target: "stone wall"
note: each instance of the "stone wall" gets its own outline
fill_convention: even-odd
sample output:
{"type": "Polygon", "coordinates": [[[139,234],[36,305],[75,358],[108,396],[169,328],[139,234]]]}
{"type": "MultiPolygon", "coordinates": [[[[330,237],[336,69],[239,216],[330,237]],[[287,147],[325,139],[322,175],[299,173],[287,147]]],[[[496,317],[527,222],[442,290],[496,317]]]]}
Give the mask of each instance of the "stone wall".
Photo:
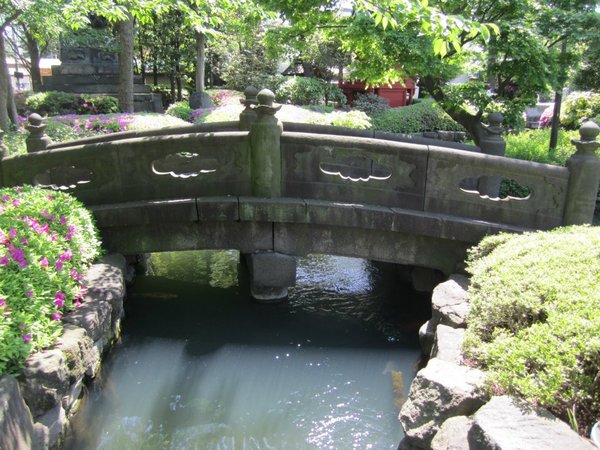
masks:
{"type": "Polygon", "coordinates": [[[0,377],[0,450],[58,448],[62,444],[69,422],[69,415],[76,411],[84,383],[97,376],[101,363],[101,355],[119,338],[125,291],[124,278],[126,267],[125,257],[118,255],[107,255],[99,263],[92,266],[86,277],[88,292],[81,307],[63,317],[64,330],[54,348],[32,354],[26,361],[22,379],[18,381],[10,376],[0,377]]]}
{"type": "Polygon", "coordinates": [[[595,446],[571,430],[569,426],[541,408],[535,408],[510,396],[488,396],[484,388],[485,372],[463,365],[461,349],[467,322],[469,307],[467,291],[469,280],[461,275],[453,275],[435,288],[432,295],[432,318],[419,330],[423,353],[430,356],[427,366],[418,372],[411,385],[408,398],[400,412],[399,418],[406,435],[398,450],[426,449],[439,450],[493,450],[524,449],[549,450],[553,449],[592,450],[595,446]]]}

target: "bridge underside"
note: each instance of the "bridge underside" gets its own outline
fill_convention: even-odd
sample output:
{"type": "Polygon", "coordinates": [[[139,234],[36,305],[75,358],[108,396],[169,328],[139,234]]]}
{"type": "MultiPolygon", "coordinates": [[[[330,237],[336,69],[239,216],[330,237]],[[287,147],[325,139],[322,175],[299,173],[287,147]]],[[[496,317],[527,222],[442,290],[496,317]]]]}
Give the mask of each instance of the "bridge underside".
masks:
{"type": "Polygon", "coordinates": [[[104,246],[109,250],[126,254],[199,249],[236,249],[245,254],[269,251],[295,256],[319,253],[354,257],[436,269],[448,275],[463,266],[467,249],[486,235],[503,231],[520,232],[525,229],[476,220],[402,209],[324,201],[281,198],[274,199],[228,196],[221,197],[99,205],[92,208],[101,231],[104,246]]]}

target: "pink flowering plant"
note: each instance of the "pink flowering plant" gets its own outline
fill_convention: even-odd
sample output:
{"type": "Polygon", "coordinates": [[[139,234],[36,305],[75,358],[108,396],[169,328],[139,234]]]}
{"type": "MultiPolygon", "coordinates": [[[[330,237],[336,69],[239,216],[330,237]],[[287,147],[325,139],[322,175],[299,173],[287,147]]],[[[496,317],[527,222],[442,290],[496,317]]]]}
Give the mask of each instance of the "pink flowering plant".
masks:
{"type": "Polygon", "coordinates": [[[17,373],[30,352],[50,347],[62,332],[62,316],[77,307],[84,301],[85,290],[84,275],[93,261],[100,254],[100,241],[91,215],[78,200],[66,193],[28,186],[0,189],[0,375],[7,373],[17,373]]]}

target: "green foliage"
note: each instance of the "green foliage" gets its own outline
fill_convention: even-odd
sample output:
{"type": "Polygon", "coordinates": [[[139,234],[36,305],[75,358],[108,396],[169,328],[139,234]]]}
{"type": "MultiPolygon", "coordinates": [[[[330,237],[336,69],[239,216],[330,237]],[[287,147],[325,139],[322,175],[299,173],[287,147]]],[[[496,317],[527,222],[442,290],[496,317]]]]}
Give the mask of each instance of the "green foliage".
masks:
{"type": "Polygon", "coordinates": [[[527,107],[535,104],[535,97],[519,97],[501,96],[490,93],[485,83],[477,81],[470,82],[456,85],[451,85],[444,87],[445,100],[441,103],[447,110],[458,106],[473,115],[480,114],[487,115],[493,112],[499,112],[504,115],[503,126],[512,130],[523,130],[525,126],[524,112],[527,107]]]}
{"type": "Polygon", "coordinates": [[[374,116],[382,113],[390,109],[389,102],[385,99],[379,96],[372,93],[358,93],[352,106],[356,109],[365,113],[370,116],[374,116]]]}
{"type": "Polygon", "coordinates": [[[324,125],[328,125],[358,129],[368,129],[372,127],[371,120],[363,111],[335,111],[331,113],[322,115],[316,118],[310,119],[309,122],[312,123],[324,125]]]}
{"type": "Polygon", "coordinates": [[[283,103],[289,103],[297,105],[302,105],[319,104],[324,101],[324,89],[323,91],[324,82],[315,78],[299,77],[292,77],[283,83],[275,93],[277,101],[283,103]]]}
{"type": "Polygon", "coordinates": [[[468,271],[472,274],[469,295],[472,305],[468,319],[469,323],[463,349],[467,358],[488,371],[488,386],[492,393],[518,395],[549,409],[567,422],[569,410],[583,431],[595,421],[600,414],[600,386],[597,380],[600,363],[600,297],[599,293],[600,267],[600,227],[568,227],[547,232],[529,233],[521,235],[499,235],[486,238],[469,252],[468,271]]]}
{"type": "Polygon", "coordinates": [[[593,119],[600,116],[600,93],[596,93],[588,91],[581,92],[574,92],[568,95],[564,101],[560,119],[562,125],[569,129],[578,129],[585,119],[593,119]]]}
{"type": "Polygon", "coordinates": [[[329,82],[324,82],[323,87],[323,93],[325,105],[328,105],[333,102],[339,107],[345,106],[347,102],[347,98],[343,92],[337,84],[329,82]]]}
{"type": "Polygon", "coordinates": [[[52,345],[62,329],[61,316],[81,304],[85,290],[82,284],[84,275],[92,261],[99,255],[100,249],[98,234],[91,215],[78,200],[65,193],[27,186],[20,188],[0,188],[0,317],[0,374],[17,373],[30,351],[43,349],[52,345]]]}
{"type": "Polygon", "coordinates": [[[512,158],[537,162],[564,166],[568,158],[575,152],[575,148],[570,141],[579,135],[576,131],[567,131],[559,129],[557,146],[553,151],[549,151],[550,129],[546,129],[530,130],[526,130],[517,134],[508,134],[504,137],[506,144],[506,156],[512,158]]]}
{"type": "Polygon", "coordinates": [[[170,105],[168,109],[166,110],[166,114],[179,118],[186,121],[190,121],[190,117],[192,112],[192,109],[187,101],[182,101],[180,102],[176,102],[170,105]]]}
{"type": "Polygon", "coordinates": [[[78,94],[56,91],[49,91],[34,94],[25,100],[25,105],[29,110],[43,114],[51,115],[68,114],[102,114],[118,112],[119,110],[118,101],[115,97],[84,94],[78,94]]]}
{"type": "Polygon", "coordinates": [[[397,108],[393,108],[383,113],[373,117],[373,126],[376,130],[397,133],[417,133],[427,131],[465,131],[462,127],[450,118],[437,104],[430,101],[423,101],[421,103],[409,106],[397,108]]]}

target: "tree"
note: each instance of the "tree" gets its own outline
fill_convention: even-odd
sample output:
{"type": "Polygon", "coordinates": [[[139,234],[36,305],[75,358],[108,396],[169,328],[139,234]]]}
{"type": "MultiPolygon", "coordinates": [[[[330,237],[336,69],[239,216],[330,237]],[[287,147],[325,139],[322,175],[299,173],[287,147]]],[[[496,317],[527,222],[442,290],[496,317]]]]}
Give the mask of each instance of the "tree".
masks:
{"type": "MultiPolygon", "coordinates": [[[[491,109],[503,109],[511,119],[516,119],[527,103],[533,101],[536,94],[557,85],[558,75],[555,52],[548,43],[547,30],[540,26],[540,21],[551,6],[550,2],[536,2],[528,0],[508,1],[455,0],[408,2],[401,0],[387,0],[376,2],[365,0],[355,0],[352,15],[332,14],[336,2],[302,1],[302,14],[297,13],[297,2],[290,3],[284,0],[266,0],[268,4],[282,9],[292,26],[306,34],[320,28],[337,26],[345,49],[353,52],[355,59],[352,66],[355,76],[377,85],[399,81],[408,76],[419,77],[424,88],[446,111],[450,116],[466,128],[478,143],[483,135],[482,116],[491,109]],[[483,55],[480,65],[481,82],[457,88],[448,88],[447,83],[474,55],[483,55]],[[487,94],[489,79],[495,87],[494,95],[487,94]],[[545,7],[540,13],[539,3],[545,7]]],[[[570,13],[585,6],[584,13],[589,14],[597,4],[593,2],[580,2],[570,13]]]]}

